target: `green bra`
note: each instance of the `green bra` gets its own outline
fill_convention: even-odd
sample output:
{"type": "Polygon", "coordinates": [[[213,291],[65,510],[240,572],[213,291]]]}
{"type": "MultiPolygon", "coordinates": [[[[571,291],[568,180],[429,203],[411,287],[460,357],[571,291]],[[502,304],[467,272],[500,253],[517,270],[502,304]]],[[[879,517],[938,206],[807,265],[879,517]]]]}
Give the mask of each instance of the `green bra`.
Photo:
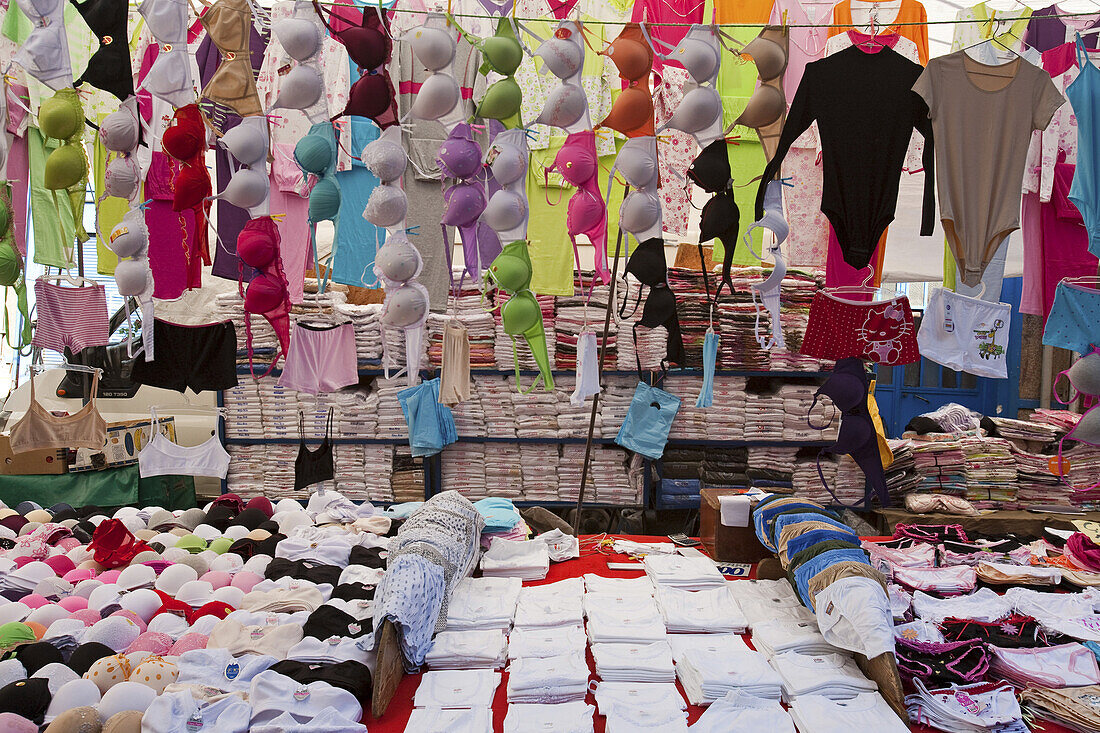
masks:
{"type": "MultiPolygon", "coordinates": [[[[541,308],[529,287],[532,275],[532,267],[526,241],[520,240],[505,245],[486,271],[486,276],[498,287],[510,293],[510,297],[501,309],[502,326],[506,334],[512,337],[514,343],[513,354],[517,387],[520,387],[518,352],[515,342],[518,336],[522,336],[527,343],[538,366],[545,391],[552,391],[554,387],[553,375],[551,370],[541,308]]],[[[529,392],[537,386],[537,380],[525,392],[529,392]]]]}

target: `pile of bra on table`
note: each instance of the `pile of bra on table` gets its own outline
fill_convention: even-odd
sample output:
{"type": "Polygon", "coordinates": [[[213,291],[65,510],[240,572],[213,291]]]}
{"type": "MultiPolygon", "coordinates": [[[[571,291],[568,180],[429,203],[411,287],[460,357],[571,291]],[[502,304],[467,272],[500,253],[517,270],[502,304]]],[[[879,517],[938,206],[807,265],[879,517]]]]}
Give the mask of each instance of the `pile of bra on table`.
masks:
{"type": "Polygon", "coordinates": [[[362,704],[371,697],[371,673],[366,663],[374,646],[373,601],[375,587],[385,572],[385,549],[399,522],[377,514],[369,504],[360,507],[333,491],[320,491],[305,506],[287,498],[275,505],[261,496],[245,502],[235,494],[223,495],[205,508],[173,512],[158,508],[123,508],[112,513],[97,507],[74,508],[61,503],[46,510],[30,501],[0,512],[0,729],[8,733],[37,732],[43,725],[48,733],[192,733],[199,731],[270,733],[365,731],[362,704]]]}
{"type": "Polygon", "coordinates": [[[1016,698],[1020,690],[1025,712],[1088,730],[1100,730],[1100,586],[1100,572],[1092,565],[1100,556],[1100,549],[1083,533],[1048,529],[1042,538],[1016,536],[972,537],[960,525],[898,525],[891,541],[861,543],[874,565],[890,579],[889,592],[895,624],[896,656],[902,678],[914,692],[906,698],[911,720],[945,730],[1027,731],[1018,718],[1016,698]],[[1063,582],[1084,590],[1054,592],[1063,582]]]}

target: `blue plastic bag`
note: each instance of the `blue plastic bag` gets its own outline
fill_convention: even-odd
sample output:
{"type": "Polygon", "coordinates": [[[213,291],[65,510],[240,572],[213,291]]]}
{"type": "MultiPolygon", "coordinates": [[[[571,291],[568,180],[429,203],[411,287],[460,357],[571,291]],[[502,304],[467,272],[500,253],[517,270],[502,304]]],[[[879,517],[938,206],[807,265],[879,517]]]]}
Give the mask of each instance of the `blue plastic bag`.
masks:
{"type": "Polygon", "coordinates": [[[402,409],[409,431],[409,441],[412,456],[416,457],[433,455],[440,452],[444,447],[457,441],[457,432],[451,411],[447,406],[438,402],[439,397],[440,379],[436,378],[398,392],[397,397],[402,409]]]}
{"type": "Polygon", "coordinates": [[[616,443],[625,448],[655,461],[662,457],[672,424],[682,402],[679,398],[661,389],[639,382],[623,423],[616,438],[616,443]]]}

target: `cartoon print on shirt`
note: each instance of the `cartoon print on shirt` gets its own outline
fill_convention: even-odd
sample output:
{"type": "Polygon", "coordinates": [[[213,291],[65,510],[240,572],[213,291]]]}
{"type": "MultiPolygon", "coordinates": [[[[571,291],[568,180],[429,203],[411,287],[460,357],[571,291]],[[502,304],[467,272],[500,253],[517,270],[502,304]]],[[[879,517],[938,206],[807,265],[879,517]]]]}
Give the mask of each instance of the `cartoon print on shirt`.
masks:
{"type": "Polygon", "coordinates": [[[1004,320],[998,319],[993,322],[992,328],[985,323],[979,323],[973,331],[975,338],[978,342],[978,351],[980,358],[988,360],[991,359],[999,359],[1003,357],[1005,352],[1005,346],[996,344],[996,335],[998,331],[1004,327],[1004,320]]]}
{"type": "Polygon", "coordinates": [[[913,324],[905,319],[903,309],[891,301],[880,308],[869,308],[864,322],[858,331],[859,338],[866,343],[865,352],[870,360],[877,362],[891,362],[900,358],[903,343],[902,338],[910,333],[913,324]]]}

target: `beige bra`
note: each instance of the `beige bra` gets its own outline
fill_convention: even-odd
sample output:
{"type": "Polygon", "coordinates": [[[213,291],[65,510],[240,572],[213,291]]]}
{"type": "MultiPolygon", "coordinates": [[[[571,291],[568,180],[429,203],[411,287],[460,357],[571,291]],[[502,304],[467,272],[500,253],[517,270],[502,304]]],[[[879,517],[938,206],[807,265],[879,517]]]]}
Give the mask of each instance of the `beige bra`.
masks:
{"type": "Polygon", "coordinates": [[[10,441],[12,452],[17,454],[25,451],[73,448],[103,449],[106,439],[106,422],[95,407],[99,376],[97,372],[93,377],[90,400],[87,405],[71,415],[62,417],[54,416],[36,401],[33,375],[30,380],[31,390],[30,404],[27,411],[10,430],[10,441]]]}

